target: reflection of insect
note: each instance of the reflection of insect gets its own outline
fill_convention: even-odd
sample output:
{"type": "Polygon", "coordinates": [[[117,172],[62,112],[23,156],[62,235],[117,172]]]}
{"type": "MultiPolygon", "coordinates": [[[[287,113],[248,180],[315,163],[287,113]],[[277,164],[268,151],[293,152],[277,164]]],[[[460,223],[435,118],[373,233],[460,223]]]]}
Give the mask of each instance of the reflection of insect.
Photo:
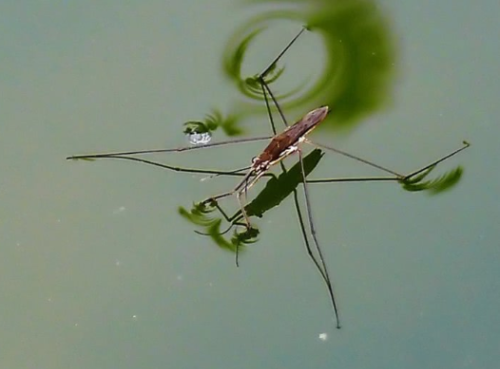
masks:
{"type": "Polygon", "coordinates": [[[436,180],[422,181],[436,165],[470,146],[465,141],[462,147],[408,175],[403,175],[372,162],[331,147],[311,142],[306,136],[324,120],[329,112],[328,107],[320,107],[310,112],[294,124],[289,126],[281,108],[269,86],[270,80],[276,80],[276,75],[265,80],[280,59],[305,30],[304,27],[292,40],[275,59],[266,70],[248,82],[259,84],[265,101],[274,136],[268,137],[247,138],[213,143],[200,146],[193,146],[170,149],[148,150],[74,156],[67,158],[90,160],[102,158],[122,159],[145,163],[159,167],[180,172],[243,176],[242,180],[230,191],[209,198],[199,203],[189,212],[182,208],[180,213],[192,220],[197,224],[207,226],[208,234],[220,244],[227,246],[227,241],[221,239],[223,235],[235,226],[244,228],[244,232],[235,232],[229,245],[237,254],[241,245],[255,241],[259,231],[251,225],[250,217],[255,215],[261,217],[264,212],[277,205],[286,197],[293,193],[299,222],[308,254],[326,284],[335,315],[338,329],[340,326],[339,315],[331,281],[316,232],[311,210],[308,187],[309,183],[372,181],[398,181],[406,190],[413,191],[429,190],[435,192],[447,189],[458,181],[462,172],[459,167],[436,180]],[[272,139],[267,146],[252,162],[250,166],[232,171],[223,171],[176,167],[138,157],[137,155],[153,153],[189,151],[234,143],[249,142],[272,139]],[[305,157],[299,144],[308,143],[325,150],[328,150],[374,167],[391,175],[386,177],[337,178],[321,179],[305,179],[318,163],[322,155],[321,151],[317,149],[305,157]],[[248,203],[241,198],[246,198],[247,191],[263,176],[273,176],[267,172],[277,162],[281,165],[283,172],[280,176],[271,178],[262,192],[252,202],[248,203]],[[235,194],[240,207],[238,212],[229,218],[216,201],[235,194]],[[287,128],[277,135],[269,102],[270,97],[287,128]],[[296,188],[301,182],[303,186],[308,228],[307,232],[298,201],[296,188]],[[206,216],[217,208],[229,224],[228,228],[222,232],[218,231],[222,219],[211,219],[206,216]],[[288,171],[281,160],[294,153],[298,154],[299,162],[288,171]],[[310,237],[313,241],[314,249],[310,244],[310,237]]]}

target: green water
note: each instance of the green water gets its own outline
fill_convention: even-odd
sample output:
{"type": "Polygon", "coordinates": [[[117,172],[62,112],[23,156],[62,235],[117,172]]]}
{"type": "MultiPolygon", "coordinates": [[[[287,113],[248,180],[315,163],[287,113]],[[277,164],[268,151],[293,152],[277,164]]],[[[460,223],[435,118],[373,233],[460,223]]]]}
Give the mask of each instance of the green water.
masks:
{"type": "MultiPolygon", "coordinates": [[[[499,153],[500,79],[498,71],[499,3],[495,1],[413,2],[377,2],[394,55],[383,106],[359,119],[353,129],[343,132],[324,130],[313,133],[313,138],[405,172],[419,167],[460,146],[465,138],[473,147],[443,165],[441,173],[459,164],[465,168],[464,178],[453,190],[438,196],[405,192],[396,184],[316,185],[310,189],[313,212],[338,299],[343,329],[336,329],[327,293],[305,251],[291,198],[256,221],[261,231],[260,240],[240,255],[240,268],[235,267],[234,256],[193,231],[195,227],[177,214],[177,208],[229,189],[237,179],[223,177],[200,181],[204,176],[174,173],[120,161],[70,162],[64,158],[73,154],[186,145],[181,123],[202,118],[215,106],[226,112],[238,105],[238,91],[222,74],[221,61],[225,45],[237,28],[256,15],[289,7],[286,3],[256,4],[225,0],[205,2],[190,0],[124,2],[3,2],[0,6],[1,93],[0,178],[0,368],[497,368],[499,359],[500,245],[497,159],[499,153]]],[[[245,166],[264,146],[258,143],[161,158],[170,164],[227,169],[245,166]]],[[[318,34],[308,32],[286,58],[294,73],[283,76],[290,86],[318,75],[325,57],[318,34]]],[[[276,33],[268,30],[243,68],[248,74],[260,71],[297,31],[298,23],[281,27],[278,21],[276,33]]],[[[314,173],[317,177],[378,173],[328,153],[314,173]]],[[[249,136],[269,133],[265,115],[254,115],[242,124],[249,136]]],[[[293,109],[290,121],[302,114],[293,109]]]]}

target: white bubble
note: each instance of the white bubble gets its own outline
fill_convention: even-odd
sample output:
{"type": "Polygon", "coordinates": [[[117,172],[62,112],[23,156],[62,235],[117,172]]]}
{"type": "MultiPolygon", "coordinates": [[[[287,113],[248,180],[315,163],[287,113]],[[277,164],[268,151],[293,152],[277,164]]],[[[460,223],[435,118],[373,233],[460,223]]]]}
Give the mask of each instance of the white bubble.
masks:
{"type": "Polygon", "coordinates": [[[202,133],[192,133],[187,135],[188,140],[190,144],[197,145],[203,145],[208,144],[211,140],[212,136],[210,132],[204,132],[202,133]]]}
{"type": "Polygon", "coordinates": [[[318,337],[321,341],[326,341],[328,338],[328,334],[326,333],[320,333],[318,337]]]}

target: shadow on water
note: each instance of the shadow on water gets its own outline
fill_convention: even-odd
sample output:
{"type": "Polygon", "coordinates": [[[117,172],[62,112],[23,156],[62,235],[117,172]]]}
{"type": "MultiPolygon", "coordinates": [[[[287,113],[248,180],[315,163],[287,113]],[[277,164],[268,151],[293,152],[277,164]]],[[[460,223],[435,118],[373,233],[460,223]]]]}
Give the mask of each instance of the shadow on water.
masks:
{"type": "MultiPolygon", "coordinates": [[[[201,202],[194,203],[190,211],[183,207],[178,207],[179,214],[196,226],[204,230],[195,232],[209,237],[221,248],[231,251],[236,252],[247,244],[256,242],[260,231],[254,225],[249,229],[246,224],[242,222],[243,216],[241,209],[229,216],[216,201],[207,203],[201,202]],[[235,228],[230,239],[223,236],[235,228]],[[222,222],[226,222],[225,230],[221,230],[222,222]]],[[[440,194],[450,189],[460,181],[463,173],[463,168],[459,166],[433,179],[427,179],[428,175],[436,168],[438,164],[470,146],[468,142],[463,142],[463,146],[449,154],[422,168],[407,175],[402,175],[379,177],[364,177],[307,179],[308,184],[352,182],[398,182],[403,189],[409,192],[416,192],[425,191],[432,195],[440,194]]],[[[245,205],[245,210],[248,216],[254,216],[262,218],[266,212],[276,207],[293,193],[303,181],[301,163],[297,162],[290,170],[285,170],[278,176],[270,174],[271,178],[267,182],[263,190],[258,193],[252,201],[245,205]]],[[[304,173],[306,177],[316,168],[325,153],[316,148],[303,159],[304,173]]],[[[227,172],[221,175],[232,175],[227,172]]]]}
{"type": "MultiPolygon", "coordinates": [[[[239,91],[239,101],[228,115],[216,109],[206,115],[204,120],[184,122],[184,132],[189,135],[211,134],[219,128],[229,137],[243,134],[241,122],[255,114],[268,114],[275,135],[273,112],[283,113],[279,109],[299,109],[307,111],[314,107],[327,105],[332,112],[320,126],[345,128],[353,127],[363,117],[375,112],[388,100],[395,57],[388,25],[377,7],[371,1],[361,0],[339,1],[315,0],[297,1],[272,1],[294,6],[289,10],[267,11],[251,19],[236,30],[226,45],[222,60],[222,69],[239,91]],[[250,51],[252,43],[269,27],[284,20],[297,22],[299,31],[303,26],[307,31],[321,35],[323,47],[326,51],[326,62],[317,79],[306,88],[301,84],[284,93],[274,94],[271,88],[276,81],[287,74],[280,60],[273,62],[265,72],[252,76],[242,76],[242,64],[250,51]]],[[[262,218],[266,212],[279,205],[292,194],[304,240],[311,257],[329,289],[336,316],[337,311],[330,281],[318,242],[314,233],[311,218],[307,227],[298,202],[297,191],[299,186],[305,190],[321,183],[373,181],[397,182],[406,192],[424,191],[435,194],[448,190],[459,182],[463,171],[460,166],[432,179],[426,179],[438,164],[468,147],[468,143],[464,142],[462,147],[410,174],[403,175],[334,148],[316,144],[316,148],[288,170],[281,161],[282,173],[278,176],[266,172],[263,177],[269,177],[264,188],[252,200],[243,206],[246,216],[262,218]],[[391,176],[370,177],[313,179],[309,177],[323,157],[324,150],[329,150],[379,169],[391,176]],[[317,260],[311,253],[308,237],[313,238],[317,260]]],[[[250,244],[258,241],[259,229],[247,222],[241,209],[229,216],[217,201],[209,199],[193,204],[190,210],[179,206],[179,214],[194,225],[197,233],[211,238],[215,244],[236,254],[250,244]]],[[[121,152],[73,156],[67,159],[79,160],[116,159],[138,162],[177,172],[224,175],[229,176],[245,176],[242,170],[222,171],[215,169],[185,168],[146,159],[142,155],[153,153],[190,151],[237,142],[269,140],[270,137],[247,138],[182,148],[121,152]]],[[[306,215],[310,217],[306,191],[306,215]]],[[[246,182],[243,182],[244,194],[246,199],[246,182]]],[[[252,4],[266,2],[253,0],[252,4]]]]}

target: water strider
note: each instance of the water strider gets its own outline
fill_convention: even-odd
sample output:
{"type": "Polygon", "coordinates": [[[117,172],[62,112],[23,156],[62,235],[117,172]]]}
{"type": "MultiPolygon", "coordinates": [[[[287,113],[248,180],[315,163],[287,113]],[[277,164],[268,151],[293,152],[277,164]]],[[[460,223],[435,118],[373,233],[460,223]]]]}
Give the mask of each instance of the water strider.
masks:
{"type": "MultiPolygon", "coordinates": [[[[207,198],[196,205],[196,209],[203,211],[204,207],[209,206],[217,208],[229,223],[227,230],[219,233],[220,236],[235,226],[246,228],[243,234],[254,238],[256,234],[250,220],[251,215],[262,216],[262,213],[279,204],[281,198],[271,205],[264,205],[257,211],[251,207],[266,190],[268,186],[250,203],[246,203],[247,192],[260,178],[271,175],[268,170],[277,163],[281,165],[283,174],[268,181],[268,185],[272,183],[282,186],[279,181],[288,174],[299,172],[299,177],[295,177],[295,183],[285,194],[283,198],[293,193],[299,222],[307,252],[321,276],[327,288],[336,321],[336,327],[340,328],[339,312],[327,266],[317,234],[312,214],[308,185],[314,183],[376,181],[398,181],[406,190],[413,191],[430,190],[435,192],[446,189],[458,181],[462,172],[459,168],[434,181],[424,181],[425,178],[436,165],[460,152],[470,145],[466,142],[458,149],[407,175],[404,175],[367,160],[329,146],[313,142],[306,136],[326,118],[329,113],[336,114],[326,106],[320,107],[309,112],[292,125],[288,125],[286,118],[266,79],[267,75],[273,70],[279,60],[307,28],[303,28],[287,45],[264,71],[249,81],[258,83],[261,89],[274,135],[209,143],[203,145],[164,149],[132,151],[72,156],[66,159],[94,160],[103,158],[127,160],[143,163],[178,172],[239,176],[243,177],[232,190],[207,198]],[[176,153],[240,143],[269,140],[267,146],[252,160],[250,165],[236,170],[226,171],[173,166],[138,157],[140,155],[154,153],[176,153]],[[305,158],[301,144],[309,144],[350,158],[376,168],[391,175],[384,177],[336,178],[316,179],[307,179],[308,175],[315,167],[308,167],[307,160],[315,154],[317,158],[316,165],[322,155],[317,149],[305,158]],[[237,198],[240,210],[233,217],[228,217],[216,201],[233,195],[237,198]],[[277,109],[286,128],[279,134],[276,130],[270,105],[269,97],[277,109]],[[296,188],[301,182],[304,194],[308,231],[299,205],[296,188]],[[287,172],[282,160],[296,153],[299,162],[287,172]],[[314,250],[311,246],[309,238],[313,240],[314,250]]],[[[236,255],[238,255],[238,245],[236,245],[236,255]]]]}

